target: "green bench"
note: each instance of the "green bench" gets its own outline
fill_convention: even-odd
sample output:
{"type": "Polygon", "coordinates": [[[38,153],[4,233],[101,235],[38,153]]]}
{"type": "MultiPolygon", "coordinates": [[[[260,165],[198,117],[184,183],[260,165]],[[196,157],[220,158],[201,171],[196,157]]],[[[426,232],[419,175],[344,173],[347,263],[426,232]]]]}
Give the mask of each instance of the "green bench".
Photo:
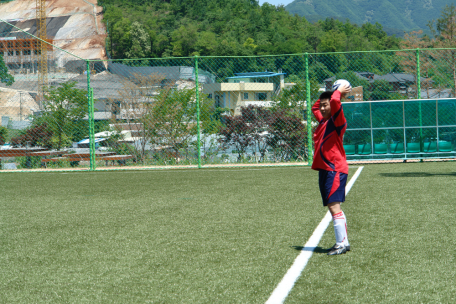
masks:
{"type": "Polygon", "coordinates": [[[386,144],[374,144],[374,154],[387,154],[388,152],[388,145],[386,144]]]}
{"type": "Polygon", "coordinates": [[[420,147],[420,143],[407,143],[407,148],[406,152],[409,153],[420,153],[421,151],[420,147]]]}
{"type": "Polygon", "coordinates": [[[372,154],[372,152],[371,145],[369,144],[360,144],[362,145],[358,145],[358,154],[361,155],[367,155],[372,154]]]}
{"type": "Polygon", "coordinates": [[[438,148],[439,152],[451,152],[453,151],[452,144],[451,142],[445,141],[439,141],[439,146],[438,148]]]}
{"type": "Polygon", "coordinates": [[[355,147],[357,146],[353,145],[343,145],[345,152],[346,155],[352,155],[356,154],[355,151],[355,147]]]}
{"type": "Polygon", "coordinates": [[[391,155],[392,154],[403,154],[404,152],[404,143],[394,143],[389,145],[391,155]]]}

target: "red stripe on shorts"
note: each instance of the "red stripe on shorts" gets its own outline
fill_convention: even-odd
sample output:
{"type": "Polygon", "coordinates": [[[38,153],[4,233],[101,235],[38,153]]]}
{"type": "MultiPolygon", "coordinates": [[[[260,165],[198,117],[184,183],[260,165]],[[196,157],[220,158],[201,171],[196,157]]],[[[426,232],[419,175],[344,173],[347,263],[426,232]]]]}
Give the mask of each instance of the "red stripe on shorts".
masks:
{"type": "Polygon", "coordinates": [[[339,188],[340,184],[340,173],[338,172],[336,172],[336,175],[335,175],[331,190],[329,194],[327,199],[329,199],[336,191],[339,188]]]}

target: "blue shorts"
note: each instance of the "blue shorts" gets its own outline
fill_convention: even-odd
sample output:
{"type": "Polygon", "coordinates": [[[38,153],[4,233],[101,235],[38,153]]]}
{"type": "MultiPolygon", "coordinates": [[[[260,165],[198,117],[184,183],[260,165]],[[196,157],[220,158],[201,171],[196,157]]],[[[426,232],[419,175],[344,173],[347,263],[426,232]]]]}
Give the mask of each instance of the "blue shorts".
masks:
{"type": "Polygon", "coordinates": [[[324,206],[326,206],[330,203],[335,202],[345,202],[345,190],[347,178],[347,174],[334,171],[319,170],[319,182],[320,190],[324,206]]]}

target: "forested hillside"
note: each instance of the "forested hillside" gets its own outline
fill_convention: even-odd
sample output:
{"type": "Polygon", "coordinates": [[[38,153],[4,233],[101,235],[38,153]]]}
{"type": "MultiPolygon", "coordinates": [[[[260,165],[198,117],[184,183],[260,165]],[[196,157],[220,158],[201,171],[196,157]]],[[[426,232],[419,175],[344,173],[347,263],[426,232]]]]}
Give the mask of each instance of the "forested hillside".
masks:
{"type": "Polygon", "coordinates": [[[404,31],[421,30],[428,33],[427,23],[431,20],[438,18],[442,9],[447,5],[455,4],[454,0],[366,0],[362,1],[356,0],[296,0],[285,7],[290,13],[305,17],[309,20],[313,21],[330,17],[336,18],[340,20],[349,19],[352,23],[361,24],[368,22],[373,23],[378,22],[391,33],[399,33],[404,31]]]}
{"type": "Polygon", "coordinates": [[[261,6],[255,0],[167,0],[105,0],[98,3],[104,7],[104,20],[109,32],[107,48],[112,58],[175,57],[197,55],[205,56],[212,55],[249,55],[284,54],[310,52],[324,52],[392,49],[398,47],[399,39],[387,36],[381,25],[367,23],[361,26],[348,22],[342,22],[330,19],[311,23],[302,17],[292,15],[283,7],[277,7],[266,3],[261,6]]]}

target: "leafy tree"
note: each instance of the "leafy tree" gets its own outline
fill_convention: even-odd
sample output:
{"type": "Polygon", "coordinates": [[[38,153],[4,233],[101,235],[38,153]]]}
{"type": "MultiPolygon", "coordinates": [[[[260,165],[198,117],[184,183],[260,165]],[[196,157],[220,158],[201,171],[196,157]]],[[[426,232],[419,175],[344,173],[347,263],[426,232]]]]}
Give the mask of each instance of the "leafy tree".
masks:
{"type": "MultiPolygon", "coordinates": [[[[170,149],[173,153],[175,158],[179,159],[181,149],[185,151],[187,159],[192,140],[197,134],[197,120],[196,93],[195,88],[186,88],[177,90],[170,85],[158,91],[151,104],[146,105],[146,111],[140,120],[144,125],[150,137],[149,138],[151,144],[170,149]]],[[[200,102],[200,112],[204,114],[200,116],[203,127],[208,132],[213,132],[217,130],[217,126],[210,122],[211,113],[214,113],[213,101],[201,95],[200,102]]]]}
{"type": "MultiPolygon", "coordinates": [[[[138,22],[144,30],[145,35],[141,33],[141,37],[149,36],[139,41],[150,41],[150,51],[147,55],[159,57],[201,55],[247,55],[284,54],[323,51],[378,50],[394,48],[398,45],[398,38],[387,36],[380,24],[362,26],[329,18],[312,24],[305,18],[290,14],[283,6],[276,6],[266,3],[260,6],[257,1],[237,0],[165,1],[158,0],[142,1],[104,0],[102,4],[105,8],[104,22],[109,23],[109,39],[113,46],[111,53],[117,58],[138,58],[143,56],[130,50],[136,49],[135,42],[139,42],[134,33],[133,23],[138,22]]],[[[108,42],[108,49],[112,45],[108,42]]]]}
{"type": "Polygon", "coordinates": [[[131,26],[130,32],[131,40],[131,45],[130,50],[124,54],[129,58],[144,58],[150,54],[151,48],[150,37],[143,28],[139,22],[133,22],[131,26]]]}
{"type": "Polygon", "coordinates": [[[246,112],[241,110],[242,115],[234,116],[229,116],[225,117],[225,126],[221,128],[220,133],[222,137],[220,141],[225,149],[227,149],[232,146],[234,146],[236,151],[238,154],[238,162],[242,159],[248,148],[255,144],[254,138],[252,134],[255,130],[255,126],[248,122],[245,116],[246,112]]]}
{"type": "Polygon", "coordinates": [[[225,126],[220,130],[221,142],[225,149],[233,146],[238,156],[238,161],[242,160],[244,155],[249,148],[260,152],[261,160],[265,160],[266,152],[271,151],[275,161],[303,160],[307,158],[307,132],[306,125],[303,121],[302,117],[298,116],[292,109],[288,108],[269,109],[263,107],[249,106],[241,108],[241,115],[224,117],[225,126]]]}
{"type": "MultiPolygon", "coordinates": [[[[185,88],[176,89],[177,83],[173,81],[165,82],[164,76],[160,74],[143,75],[135,73],[131,78],[122,80],[122,87],[117,92],[121,96],[120,101],[112,100],[112,105],[116,107],[125,126],[140,139],[134,145],[122,146],[124,150],[128,148],[129,154],[136,155],[136,161],[145,162],[149,155],[148,145],[152,145],[159,150],[171,151],[168,156],[172,155],[177,159],[181,157],[180,153],[183,150],[188,158],[193,141],[197,133],[197,126],[196,91],[193,83],[188,83],[185,88]]],[[[199,98],[200,104],[200,120],[203,140],[207,136],[217,133],[221,124],[217,116],[212,100],[200,94],[199,98]]],[[[113,134],[120,134],[121,129],[116,118],[113,122],[116,126],[113,134]]],[[[115,148],[115,143],[120,138],[113,138],[111,147],[115,148]]]]}
{"type": "Polygon", "coordinates": [[[52,142],[53,133],[48,129],[47,123],[42,123],[33,126],[30,128],[21,132],[21,134],[11,139],[11,143],[13,147],[26,146],[29,144],[32,146],[39,146],[47,148],[52,148],[53,145],[52,142]]]}
{"type": "Polygon", "coordinates": [[[248,125],[251,133],[251,137],[253,140],[253,145],[260,154],[260,161],[264,161],[269,142],[271,136],[270,132],[270,127],[274,119],[274,114],[272,110],[267,108],[250,105],[250,106],[241,108],[241,115],[242,117],[248,125]]]}
{"type": "Polygon", "coordinates": [[[14,82],[14,77],[8,73],[8,70],[3,60],[3,55],[0,54],[0,82],[2,83],[6,83],[7,86],[11,86],[14,82]]]}
{"type": "Polygon", "coordinates": [[[454,48],[451,50],[446,50],[436,53],[434,57],[438,61],[449,64],[451,71],[451,84],[449,84],[452,88],[452,95],[456,97],[456,50],[453,49],[456,48],[456,6],[452,4],[445,6],[441,13],[441,17],[428,23],[428,25],[434,37],[433,43],[435,48],[454,48]]]}
{"type": "Polygon", "coordinates": [[[4,127],[0,126],[0,145],[1,145],[5,144],[8,132],[8,129],[4,127]]]}
{"type": "Polygon", "coordinates": [[[73,136],[76,132],[74,123],[83,119],[87,113],[87,91],[75,88],[76,82],[67,82],[58,87],[51,87],[44,95],[44,100],[43,104],[44,110],[41,117],[37,119],[34,123],[38,125],[45,123],[48,131],[52,133],[52,147],[58,150],[65,146],[69,145],[73,141],[73,136]]]}
{"type": "MultiPolygon", "coordinates": [[[[410,33],[406,33],[402,42],[401,40],[401,45],[403,49],[407,49],[407,51],[397,52],[401,59],[402,59],[400,63],[404,71],[415,76],[417,72],[418,67],[416,58],[416,52],[411,50],[415,50],[418,48],[425,48],[432,47],[431,41],[422,37],[423,33],[420,29],[420,31],[414,31],[410,33]]],[[[423,53],[423,56],[420,56],[420,72],[422,73],[423,77],[420,84],[422,89],[425,89],[427,93],[427,96],[430,96],[430,90],[433,86],[433,82],[431,78],[432,68],[435,64],[431,57],[423,53]]],[[[418,94],[416,79],[415,80],[415,84],[411,86],[413,95],[412,97],[417,98],[418,94]]]]}
{"type": "Polygon", "coordinates": [[[302,160],[307,159],[307,129],[306,124],[303,123],[303,119],[295,115],[291,115],[286,109],[280,109],[274,113],[270,126],[269,131],[271,135],[268,139],[268,145],[273,152],[275,160],[279,161],[302,160]]]}

